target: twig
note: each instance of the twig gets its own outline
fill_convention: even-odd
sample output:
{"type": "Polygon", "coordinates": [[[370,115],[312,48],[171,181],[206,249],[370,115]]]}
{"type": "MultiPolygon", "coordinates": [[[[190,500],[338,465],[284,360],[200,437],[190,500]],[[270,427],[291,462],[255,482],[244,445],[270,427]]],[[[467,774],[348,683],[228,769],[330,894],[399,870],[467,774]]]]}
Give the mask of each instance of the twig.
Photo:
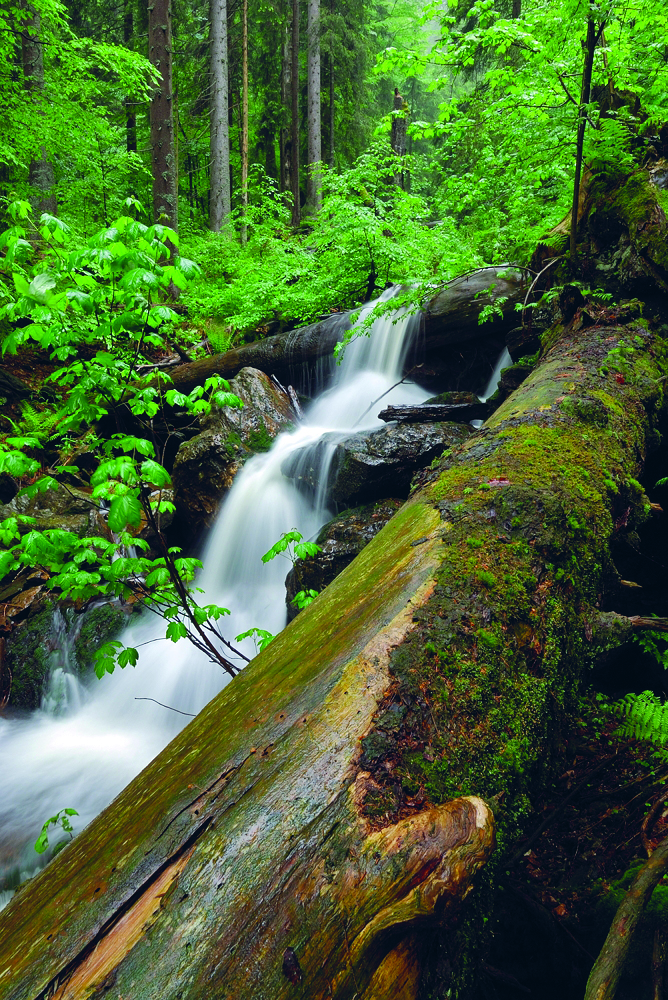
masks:
{"type": "Polygon", "coordinates": [[[168,709],[179,714],[193,718],[196,717],[194,713],[188,713],[166,705],[160,702],[155,699],[148,697],[137,697],[136,695],[135,700],[145,700],[153,702],[164,708],[168,709]]]}
{"type": "Polygon", "coordinates": [[[668,868],[668,837],[665,837],[637,874],[615,914],[611,927],[588,980],[585,996],[585,1000],[613,1000],[638,923],[655,888],[668,868]]]}
{"type": "Polygon", "coordinates": [[[411,368],[398,382],[391,386],[369,405],[362,415],[358,419],[352,427],[356,427],[371,409],[376,406],[377,403],[395,388],[404,383],[418,368],[422,367],[422,363],[411,368]]]}
{"type": "Polygon", "coordinates": [[[668,790],[666,790],[654,803],[644,819],[641,826],[641,839],[648,856],[650,858],[653,852],[649,838],[649,833],[656,822],[668,798],[668,790]]]}
{"type": "Polygon", "coordinates": [[[524,326],[524,315],[530,295],[539,279],[544,272],[557,261],[563,258],[563,254],[559,256],[551,259],[549,263],[537,274],[528,291],[523,304],[522,311],[522,323],[524,326]]]}

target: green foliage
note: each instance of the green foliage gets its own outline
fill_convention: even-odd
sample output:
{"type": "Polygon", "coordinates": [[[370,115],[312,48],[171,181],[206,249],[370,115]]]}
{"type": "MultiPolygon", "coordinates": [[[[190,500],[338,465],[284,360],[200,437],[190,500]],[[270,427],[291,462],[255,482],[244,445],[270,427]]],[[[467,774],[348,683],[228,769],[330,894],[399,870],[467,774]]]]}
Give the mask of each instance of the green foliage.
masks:
{"type": "Polygon", "coordinates": [[[286,555],[294,566],[297,560],[316,555],[322,548],[315,543],[304,542],[302,534],[294,529],[288,532],[284,532],[279,540],[262,557],[262,562],[266,563],[272,560],[279,555],[286,555]]]}
{"type": "Polygon", "coordinates": [[[433,213],[427,198],[406,192],[391,182],[396,161],[385,140],[379,140],[343,174],[323,170],[323,207],[317,216],[310,218],[304,230],[294,234],[289,227],[290,215],[275,183],[256,168],[251,176],[247,243],[240,247],[233,230],[204,235],[188,234],[185,239],[189,254],[201,263],[203,275],[185,295],[192,316],[201,320],[213,318],[214,335],[224,348],[235,335],[270,324],[274,329],[288,323],[313,321],[332,310],[354,306],[378,294],[389,283],[406,283],[406,300],[418,304],[434,282],[441,282],[485,262],[483,257],[473,253],[451,220],[443,220],[433,227],[427,224],[433,213]]]}
{"type": "MultiPolygon", "coordinates": [[[[72,235],[57,219],[42,215],[39,226],[33,222],[29,204],[15,201],[8,208],[17,225],[0,236],[0,318],[3,352],[14,352],[31,339],[65,363],[51,377],[59,388],[60,401],[47,418],[25,409],[19,434],[0,438],[0,471],[33,480],[20,491],[30,498],[51,489],[67,489],[67,477],[79,471],[73,466],[54,465],[40,476],[40,456],[50,437],[61,438],[111,415],[118,428],[130,421],[147,435],[121,431],[88,440],[98,463],[90,478],[92,508],[106,506],[108,534],[81,538],[69,530],[39,529],[25,516],[12,517],[0,524],[0,576],[24,567],[43,567],[49,574],[48,586],[61,598],[80,602],[98,598],[138,598],[167,621],[166,639],[187,638],[232,674],[237,670],[222,651],[228,645],[215,623],[229,611],[216,605],[200,606],[193,585],[200,561],[181,557],[179,548],[168,548],[160,529],[160,515],[175,509],[163,492],[172,484],[154,444],[153,419],[160,414],[168,423],[170,408],[175,406],[195,419],[214,406],[242,406],[226,380],[216,374],[187,394],[163,387],[167,380],[138,374],[137,363],[145,345],[161,346],[163,329],[170,329],[175,316],[166,301],[170,282],[183,287],[197,268],[180,257],[172,264],[167,243],[177,244],[178,236],[165,226],[147,227],[125,216],[81,246],[67,248],[72,235]],[[159,558],[148,558],[149,543],[132,533],[147,524],[163,549],[159,558]],[[43,245],[37,254],[20,222],[39,230],[43,245]]],[[[95,659],[97,676],[137,662],[138,653],[115,640],[104,645],[95,659]]]]}
{"type": "Polygon", "coordinates": [[[668,753],[665,747],[668,740],[668,704],[663,704],[660,699],[652,691],[645,691],[638,695],[630,693],[611,707],[623,718],[620,733],[633,739],[643,739],[651,742],[659,748],[662,757],[667,757],[668,753]]]}
{"type": "MultiPolygon", "coordinates": [[[[75,809],[71,808],[66,808],[58,811],[58,813],[46,820],[42,827],[40,834],[34,846],[34,850],[39,854],[45,853],[49,846],[48,834],[52,827],[59,829],[68,834],[71,841],[73,834],[73,827],[69,817],[79,815],[75,809]]],[[[55,850],[62,849],[67,843],[62,841],[56,844],[55,850]]]]}
{"type": "Polygon", "coordinates": [[[256,651],[261,652],[273,641],[275,635],[266,630],[254,627],[235,637],[235,641],[240,642],[248,638],[253,638],[255,643],[256,651]]]}
{"type": "Polygon", "coordinates": [[[292,604],[300,611],[309,606],[318,594],[318,592],[312,589],[302,590],[297,593],[292,600],[292,604]]]}

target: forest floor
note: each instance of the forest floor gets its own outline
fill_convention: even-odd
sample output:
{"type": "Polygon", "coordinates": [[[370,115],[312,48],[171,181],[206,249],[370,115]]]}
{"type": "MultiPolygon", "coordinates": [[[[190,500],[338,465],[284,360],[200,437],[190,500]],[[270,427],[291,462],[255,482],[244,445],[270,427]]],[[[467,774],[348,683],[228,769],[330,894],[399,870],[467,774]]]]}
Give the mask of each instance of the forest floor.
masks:
{"type": "MultiPolygon", "coordinates": [[[[650,745],[618,735],[619,718],[604,711],[593,695],[582,703],[583,712],[566,741],[563,773],[534,805],[534,821],[502,878],[498,905],[493,916],[492,948],[488,956],[483,996],[488,1000],[510,1000],[531,994],[547,1000],[582,997],[588,976],[624,890],[647,855],[641,840],[641,825],[652,803],[668,789],[668,758],[653,754],[650,745]]],[[[618,996],[620,1000],[642,1000],[650,995],[653,932],[661,911],[667,907],[668,886],[660,886],[641,925],[618,996]]],[[[650,839],[654,847],[668,832],[668,814],[655,823],[650,839]]]]}

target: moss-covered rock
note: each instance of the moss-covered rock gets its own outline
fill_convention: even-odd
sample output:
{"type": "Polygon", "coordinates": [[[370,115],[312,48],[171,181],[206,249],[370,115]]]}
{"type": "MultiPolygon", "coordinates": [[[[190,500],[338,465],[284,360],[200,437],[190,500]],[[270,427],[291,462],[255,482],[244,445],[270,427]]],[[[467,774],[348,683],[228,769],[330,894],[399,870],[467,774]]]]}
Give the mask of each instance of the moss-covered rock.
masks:
{"type": "Polygon", "coordinates": [[[58,665],[82,678],[90,669],[95,651],[105,642],[118,636],[127,623],[127,614],[117,605],[112,603],[97,605],[80,612],[71,607],[58,609],[55,602],[49,601],[46,606],[26,619],[9,634],[5,642],[5,663],[11,673],[12,681],[9,708],[31,712],[40,706],[52,668],[58,665]],[[53,620],[56,614],[60,616],[58,623],[53,620]]]}
{"type": "Polygon", "coordinates": [[[37,614],[28,619],[12,631],[5,641],[5,662],[11,673],[12,681],[9,704],[12,708],[29,711],[39,707],[44,689],[49,677],[51,665],[50,659],[53,648],[53,623],[54,607],[50,604],[37,614]]]}
{"type": "Polygon", "coordinates": [[[201,420],[201,432],[179,447],[172,474],[177,521],[182,534],[193,539],[206,527],[210,526],[238,471],[253,454],[267,451],[279,432],[288,428],[296,418],[290,398],[270,377],[257,369],[243,368],[230,384],[231,390],[244,401],[243,409],[217,408],[201,420]]]}

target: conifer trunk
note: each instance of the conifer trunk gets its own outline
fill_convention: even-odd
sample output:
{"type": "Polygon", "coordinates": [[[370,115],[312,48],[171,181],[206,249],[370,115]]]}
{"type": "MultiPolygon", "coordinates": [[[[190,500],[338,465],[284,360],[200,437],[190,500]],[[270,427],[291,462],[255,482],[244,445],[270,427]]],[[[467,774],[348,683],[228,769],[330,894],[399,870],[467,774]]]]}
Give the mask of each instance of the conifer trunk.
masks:
{"type": "Polygon", "coordinates": [[[228,71],[227,0],[211,0],[210,13],[210,82],[211,90],[210,153],[210,227],[212,231],[219,232],[229,215],[231,205],[230,182],[228,71]]]}
{"type": "Polygon", "coordinates": [[[308,115],[307,119],[308,131],[308,159],[307,202],[311,211],[317,212],[321,204],[321,177],[316,165],[322,160],[321,117],[321,69],[320,46],[320,0],[308,0],[308,115]]]}
{"type": "Polygon", "coordinates": [[[242,209],[241,242],[246,244],[247,238],[247,224],[246,219],[248,204],[249,132],[249,111],[248,88],[249,81],[248,70],[248,0],[243,0],[242,5],[242,125],[241,148],[241,201],[242,209]]]}
{"type": "MultiPolygon", "coordinates": [[[[43,98],[45,83],[43,49],[40,34],[41,21],[40,16],[31,6],[26,7],[28,17],[23,19],[21,35],[24,87],[35,103],[36,113],[40,115],[39,103],[43,98]]],[[[37,218],[43,213],[56,214],[55,176],[52,162],[48,158],[46,149],[43,145],[40,157],[33,156],[29,164],[29,183],[36,193],[33,209],[37,218]]]]}
{"type": "Polygon", "coordinates": [[[174,128],[172,57],[171,0],[149,0],[148,17],[149,58],[160,74],[160,82],[150,101],[149,110],[152,172],[153,214],[155,222],[161,221],[176,230],[178,226],[177,170],[174,128]]]}
{"type": "MultiPolygon", "coordinates": [[[[127,98],[125,102],[126,126],[126,152],[131,153],[137,151],[136,119],[135,106],[134,102],[131,98],[127,98]]],[[[132,0],[125,0],[123,26],[123,34],[124,44],[129,48],[132,42],[134,26],[133,21],[133,7],[132,0]]]]}
{"type": "Polygon", "coordinates": [[[590,99],[592,75],[595,51],[598,39],[595,22],[590,16],[587,23],[587,32],[585,48],[585,63],[583,72],[576,144],[576,157],[571,218],[570,245],[570,260],[574,267],[577,253],[577,231],[580,197],[580,185],[582,166],[584,139],[587,121],[587,106],[590,99]]]}
{"type": "Polygon", "coordinates": [[[292,210],[292,225],[295,229],[300,225],[301,215],[300,184],[299,103],[299,50],[300,28],[300,0],[292,0],[292,30],[291,53],[291,180],[293,201],[292,210]]]}
{"type": "Polygon", "coordinates": [[[291,21],[287,14],[283,26],[283,35],[281,49],[281,122],[279,136],[279,186],[281,192],[291,191],[291,134],[289,124],[290,120],[292,55],[291,42],[291,21]]]}

